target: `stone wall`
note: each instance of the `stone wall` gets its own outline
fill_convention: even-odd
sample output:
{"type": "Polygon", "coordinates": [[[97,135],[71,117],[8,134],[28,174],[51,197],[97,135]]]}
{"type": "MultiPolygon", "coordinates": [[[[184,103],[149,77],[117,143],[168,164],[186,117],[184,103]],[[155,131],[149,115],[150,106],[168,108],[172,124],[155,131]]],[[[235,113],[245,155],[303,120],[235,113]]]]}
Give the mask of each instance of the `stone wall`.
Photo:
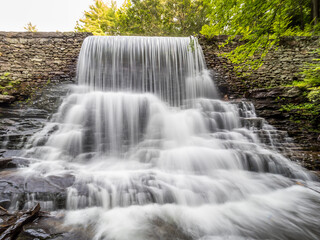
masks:
{"type": "Polygon", "coordinates": [[[234,71],[234,66],[227,58],[220,56],[220,54],[227,53],[239,46],[242,42],[236,39],[224,47],[218,47],[226,41],[228,36],[217,36],[211,39],[205,39],[204,37],[200,37],[200,42],[203,48],[208,67],[212,69],[218,73],[220,77],[218,79],[218,86],[223,93],[238,97],[244,96],[250,89],[263,88],[269,88],[281,86],[292,83],[295,80],[302,80],[301,70],[306,63],[311,62],[317,55],[314,51],[320,47],[320,37],[286,37],[282,38],[276,50],[271,50],[267,55],[261,68],[252,72],[250,76],[242,77],[234,71]]]}
{"type": "MultiPolygon", "coordinates": [[[[31,85],[41,85],[47,83],[49,79],[51,82],[68,81],[73,80],[75,76],[76,62],[82,42],[91,33],[61,33],[51,32],[47,33],[11,32],[0,32],[0,94],[9,93],[5,95],[14,95],[18,96],[22,94],[24,89],[31,85]],[[19,88],[20,93],[16,92],[19,88]]],[[[285,38],[281,41],[277,51],[271,51],[267,56],[262,67],[253,73],[248,77],[240,77],[234,72],[232,64],[225,58],[220,56],[221,53],[229,52],[242,42],[236,40],[222,48],[217,47],[227,39],[227,36],[218,36],[211,39],[199,38],[203,48],[208,67],[215,70],[219,75],[217,80],[219,89],[223,94],[227,94],[231,97],[240,97],[245,95],[250,89],[263,88],[268,88],[291,83],[292,81],[301,79],[300,71],[302,67],[306,62],[310,62],[316,55],[311,52],[319,47],[319,37],[292,37],[285,38]]]]}
{"type": "Polygon", "coordinates": [[[80,49],[82,43],[85,37],[92,35],[89,33],[61,33],[51,32],[47,33],[43,32],[32,33],[26,32],[0,32],[0,94],[6,95],[7,98],[14,97],[11,99],[22,99],[29,96],[36,86],[41,86],[49,82],[69,81],[75,79],[76,62],[80,49]]]}
{"type": "Polygon", "coordinates": [[[303,75],[300,73],[305,64],[312,62],[315,57],[320,58],[314,51],[320,47],[319,43],[320,37],[286,37],[281,40],[277,50],[271,50],[267,55],[261,68],[244,77],[238,74],[234,69],[234,65],[226,58],[221,56],[221,54],[230,52],[242,43],[237,39],[224,47],[218,47],[227,40],[227,36],[218,36],[211,39],[207,39],[200,37],[199,41],[202,46],[208,68],[214,71],[216,84],[225,99],[234,99],[245,98],[253,102],[255,106],[257,114],[265,119],[279,130],[283,130],[288,132],[289,136],[293,138],[296,145],[295,149],[291,149],[295,155],[295,159],[299,160],[304,166],[310,169],[319,171],[320,167],[320,129],[314,129],[311,125],[310,117],[301,117],[298,112],[290,112],[282,111],[282,106],[290,103],[296,105],[307,102],[306,96],[303,89],[295,87],[285,86],[292,84],[293,81],[298,81],[303,79],[303,75]]]}
{"type": "MultiPolygon", "coordinates": [[[[217,76],[216,82],[225,99],[240,98],[245,97],[254,102],[257,109],[257,113],[281,130],[286,130],[305,150],[316,154],[316,159],[320,160],[320,144],[317,140],[319,134],[306,129],[308,118],[299,124],[290,121],[290,116],[280,111],[281,105],[289,102],[298,104],[304,100],[300,90],[282,87],[283,85],[292,83],[292,81],[302,79],[300,72],[304,64],[311,61],[315,56],[314,50],[319,47],[319,37],[294,37],[283,38],[278,47],[278,51],[270,51],[266,58],[262,67],[246,77],[239,76],[233,69],[233,65],[225,58],[220,56],[221,53],[229,52],[242,42],[236,40],[222,48],[218,46],[226,40],[228,36],[218,36],[211,39],[200,38],[199,40],[203,48],[208,67],[214,70],[217,76]]],[[[51,82],[73,81],[75,76],[76,63],[82,42],[91,33],[54,33],[0,32],[0,103],[6,103],[27,98],[44,85],[51,82]]]]}

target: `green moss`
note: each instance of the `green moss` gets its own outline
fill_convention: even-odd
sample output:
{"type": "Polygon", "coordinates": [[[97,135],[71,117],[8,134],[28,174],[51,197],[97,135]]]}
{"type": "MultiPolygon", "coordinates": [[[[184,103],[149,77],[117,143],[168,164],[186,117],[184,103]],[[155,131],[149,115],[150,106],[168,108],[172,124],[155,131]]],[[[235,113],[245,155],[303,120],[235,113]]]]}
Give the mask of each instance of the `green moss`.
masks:
{"type": "MultiPolygon", "coordinates": [[[[302,92],[302,96],[304,100],[304,102],[300,104],[287,104],[282,106],[281,111],[286,112],[290,114],[290,120],[304,126],[305,130],[319,132],[320,130],[320,58],[313,59],[313,62],[305,65],[301,73],[304,77],[303,81],[293,81],[291,86],[295,86],[300,88],[302,92]]],[[[320,55],[320,48],[315,53],[320,55]]]]}
{"type": "Polygon", "coordinates": [[[289,113],[291,121],[300,125],[300,128],[305,129],[309,131],[315,132],[319,132],[320,130],[320,104],[316,103],[306,102],[307,103],[297,104],[290,104],[282,105],[282,107],[280,111],[289,113]]]}
{"type": "Polygon", "coordinates": [[[315,103],[316,103],[320,104],[320,87],[316,87],[318,88],[312,88],[310,92],[307,94],[307,98],[308,98],[310,102],[315,103]]]}
{"type": "Polygon", "coordinates": [[[294,110],[310,110],[314,108],[315,106],[314,104],[310,103],[296,104],[292,104],[292,103],[290,104],[282,105],[281,111],[289,111],[287,112],[294,110]]]}
{"type": "Polygon", "coordinates": [[[304,81],[292,81],[294,82],[290,85],[287,86],[294,86],[298,87],[303,88],[307,87],[308,83],[304,81]]]}
{"type": "Polygon", "coordinates": [[[0,94],[4,94],[9,95],[19,92],[20,84],[21,84],[21,80],[19,79],[13,80],[11,76],[12,74],[9,72],[4,72],[6,73],[0,74],[0,94]]]}

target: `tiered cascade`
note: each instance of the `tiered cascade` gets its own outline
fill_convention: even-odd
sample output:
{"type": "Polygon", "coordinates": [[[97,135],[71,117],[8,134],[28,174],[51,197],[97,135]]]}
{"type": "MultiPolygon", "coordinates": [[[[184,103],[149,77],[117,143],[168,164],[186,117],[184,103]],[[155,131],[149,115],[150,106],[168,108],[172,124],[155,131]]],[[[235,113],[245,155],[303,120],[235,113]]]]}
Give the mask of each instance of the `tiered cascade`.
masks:
{"type": "MultiPolygon", "coordinates": [[[[94,225],[94,239],[282,239],[317,239],[320,235],[319,223],[320,211],[319,183],[305,170],[276,151],[279,144],[274,137],[275,130],[262,119],[256,116],[252,104],[244,102],[229,103],[219,100],[209,72],[206,68],[201,48],[195,38],[121,37],[90,37],[85,40],[79,57],[77,74],[78,84],[64,101],[50,123],[30,140],[26,156],[34,161],[31,166],[21,171],[24,176],[39,174],[50,181],[51,176],[72,176],[74,180],[66,190],[66,223],[87,227],[94,225]]],[[[32,193],[25,205],[41,200],[41,205],[51,210],[59,208],[52,199],[44,199],[37,193],[32,193]]]]}

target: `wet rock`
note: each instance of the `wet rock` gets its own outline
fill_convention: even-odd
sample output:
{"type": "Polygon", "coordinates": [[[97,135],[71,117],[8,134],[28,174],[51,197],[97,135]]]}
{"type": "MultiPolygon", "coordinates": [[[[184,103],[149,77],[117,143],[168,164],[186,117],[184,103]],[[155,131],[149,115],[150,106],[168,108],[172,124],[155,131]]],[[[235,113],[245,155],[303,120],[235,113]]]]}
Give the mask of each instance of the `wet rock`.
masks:
{"type": "Polygon", "coordinates": [[[48,239],[50,236],[50,234],[48,234],[42,229],[26,229],[24,232],[25,234],[34,238],[43,239],[48,239]]]}
{"type": "Polygon", "coordinates": [[[0,147],[1,151],[0,156],[7,158],[14,156],[20,156],[19,151],[33,134],[40,130],[48,120],[53,112],[59,107],[62,97],[66,95],[69,89],[69,85],[61,84],[48,87],[36,93],[36,97],[28,103],[23,103],[12,105],[5,107],[0,107],[0,147]]]}
{"type": "Polygon", "coordinates": [[[0,149],[0,157],[4,156],[3,155],[6,151],[7,150],[0,149]]]}
{"type": "Polygon", "coordinates": [[[249,97],[252,97],[256,99],[273,98],[275,96],[279,96],[283,94],[284,90],[284,88],[280,87],[279,88],[265,89],[254,89],[249,91],[249,97]]]}
{"type": "Polygon", "coordinates": [[[260,88],[249,90],[246,95],[246,97],[260,100],[263,99],[269,99],[273,102],[272,100],[276,99],[280,100],[282,98],[297,98],[301,97],[302,91],[300,88],[296,87],[275,87],[271,88],[260,88]]]}
{"type": "Polygon", "coordinates": [[[176,224],[165,221],[160,218],[157,218],[152,220],[152,226],[153,232],[151,236],[150,234],[150,239],[156,239],[169,240],[173,239],[180,240],[191,240],[194,238],[189,234],[185,232],[176,225],[176,224]]]}
{"type": "Polygon", "coordinates": [[[264,123],[264,119],[262,118],[247,118],[243,119],[244,123],[243,123],[245,127],[249,128],[262,129],[264,123]]]}
{"type": "Polygon", "coordinates": [[[12,239],[16,239],[16,238],[20,233],[25,225],[32,222],[39,217],[40,210],[41,208],[39,204],[37,204],[28,210],[23,212],[19,212],[11,213],[4,209],[1,209],[3,212],[2,216],[10,216],[10,218],[2,219],[5,220],[5,224],[1,225],[0,232],[1,232],[0,239],[7,240],[12,239]]]}
{"type": "MultiPolygon", "coordinates": [[[[304,151],[304,159],[308,158],[308,164],[304,165],[310,169],[315,169],[315,162],[320,160],[320,156],[314,161],[315,158],[313,152],[320,150],[320,137],[318,132],[312,130],[309,119],[299,118],[299,113],[292,117],[292,112],[281,111],[283,105],[290,104],[302,104],[308,102],[303,92],[305,90],[295,87],[283,87],[292,84],[293,81],[302,81],[304,76],[300,74],[301,66],[309,62],[313,62],[315,57],[313,50],[318,48],[318,43],[319,38],[306,37],[286,37],[282,38],[276,51],[271,50],[267,55],[262,66],[256,70],[247,72],[243,70],[236,72],[234,66],[223,54],[228,53],[243,43],[236,38],[232,43],[221,46],[228,38],[228,36],[220,36],[208,39],[200,35],[199,42],[202,46],[208,68],[217,73],[214,77],[216,86],[224,89],[223,95],[227,94],[230,99],[239,99],[245,97],[254,103],[259,117],[264,117],[270,123],[276,127],[287,131],[294,140],[304,151]],[[291,119],[295,116],[298,121],[291,119]]],[[[301,156],[298,150],[296,155],[301,156]]]]}
{"type": "Polygon", "coordinates": [[[0,170],[11,168],[24,167],[29,165],[29,161],[25,159],[19,158],[0,158],[0,170]]]}
{"type": "Polygon", "coordinates": [[[6,95],[0,95],[0,105],[3,104],[9,104],[15,101],[15,97],[14,96],[6,95]]]}
{"type": "Polygon", "coordinates": [[[296,98],[300,96],[301,96],[302,91],[301,88],[295,87],[291,88],[288,88],[287,92],[286,90],[285,93],[284,92],[283,97],[292,98],[296,98]]]}
{"type": "Polygon", "coordinates": [[[16,166],[12,164],[12,160],[14,159],[10,158],[2,158],[4,159],[0,159],[0,169],[3,169],[12,167],[16,167],[16,166]]]}
{"type": "Polygon", "coordinates": [[[0,172],[0,200],[3,201],[4,206],[8,205],[7,199],[11,199],[11,203],[10,205],[19,209],[23,209],[27,207],[31,204],[36,202],[40,202],[41,207],[47,210],[62,209],[66,207],[66,199],[67,195],[66,188],[74,184],[75,178],[73,175],[54,176],[43,177],[37,176],[30,176],[26,177],[13,170],[0,172]]]}
{"type": "Polygon", "coordinates": [[[74,227],[64,225],[64,213],[58,213],[55,215],[50,215],[41,217],[32,223],[29,224],[24,227],[24,231],[18,236],[17,240],[33,240],[37,239],[44,240],[42,239],[59,240],[92,240],[92,231],[89,229],[85,229],[81,227],[77,227],[73,226],[74,227]]]}
{"type": "Polygon", "coordinates": [[[1,199],[0,202],[0,206],[6,209],[8,209],[9,208],[11,204],[11,200],[9,199],[1,199]]]}

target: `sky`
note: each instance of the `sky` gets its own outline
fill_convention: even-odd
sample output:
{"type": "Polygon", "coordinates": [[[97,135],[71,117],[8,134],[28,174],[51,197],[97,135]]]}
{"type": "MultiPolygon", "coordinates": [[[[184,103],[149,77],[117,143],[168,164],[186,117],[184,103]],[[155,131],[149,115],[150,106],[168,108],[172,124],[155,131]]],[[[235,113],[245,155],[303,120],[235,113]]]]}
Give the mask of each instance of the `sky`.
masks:
{"type": "MultiPolygon", "coordinates": [[[[89,5],[93,4],[95,0],[0,0],[0,31],[25,31],[24,27],[30,22],[37,27],[38,31],[73,31],[77,21],[83,16],[84,11],[89,9],[89,5]]],[[[124,1],[122,0],[117,1],[118,6],[124,1]]]]}

